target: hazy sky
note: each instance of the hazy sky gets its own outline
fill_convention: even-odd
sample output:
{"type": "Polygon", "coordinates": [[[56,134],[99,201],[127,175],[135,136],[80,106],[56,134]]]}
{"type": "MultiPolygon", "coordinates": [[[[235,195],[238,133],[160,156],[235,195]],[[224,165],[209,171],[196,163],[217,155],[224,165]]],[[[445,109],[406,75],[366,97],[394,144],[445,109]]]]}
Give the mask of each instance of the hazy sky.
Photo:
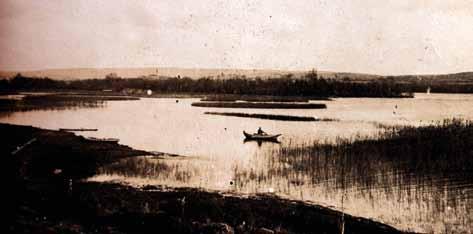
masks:
{"type": "Polygon", "coordinates": [[[266,68],[303,70],[313,68],[323,70],[360,72],[384,74],[428,73],[447,73],[473,70],[473,2],[457,0],[398,0],[394,1],[366,0],[294,0],[290,1],[270,0],[224,0],[220,1],[200,0],[157,0],[153,1],[91,0],[50,1],[36,0],[0,0],[0,69],[16,70],[54,68],[89,67],[146,67],[150,66],[220,68],[266,68]]]}

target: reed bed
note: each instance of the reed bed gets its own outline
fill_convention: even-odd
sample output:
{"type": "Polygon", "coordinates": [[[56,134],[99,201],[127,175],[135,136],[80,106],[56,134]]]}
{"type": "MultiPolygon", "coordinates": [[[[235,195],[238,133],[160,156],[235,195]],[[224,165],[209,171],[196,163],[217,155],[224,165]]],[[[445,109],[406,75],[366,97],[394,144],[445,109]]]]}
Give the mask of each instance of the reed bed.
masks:
{"type": "Polygon", "coordinates": [[[293,173],[295,170],[312,176],[313,183],[319,183],[330,180],[335,180],[337,187],[356,186],[387,185],[392,184],[393,174],[397,184],[410,185],[417,181],[434,180],[441,178],[446,178],[454,180],[463,180],[472,184],[473,166],[473,121],[454,119],[452,120],[445,120],[429,126],[417,127],[408,126],[387,128],[375,138],[371,138],[358,136],[351,139],[338,139],[335,144],[328,144],[315,142],[310,145],[294,146],[296,145],[283,146],[276,153],[276,159],[291,167],[274,168],[274,173],[293,173]]]}
{"type": "Polygon", "coordinates": [[[108,165],[99,169],[99,173],[108,173],[112,172],[119,175],[126,176],[141,176],[145,175],[150,174],[154,175],[164,171],[169,171],[170,169],[166,164],[162,163],[156,159],[150,159],[142,157],[136,157],[134,158],[126,158],[108,165]]]}
{"type": "Polygon", "coordinates": [[[220,112],[205,112],[205,114],[212,115],[230,116],[235,117],[253,118],[264,119],[272,120],[289,121],[316,121],[317,119],[313,117],[299,116],[280,115],[262,114],[256,114],[240,113],[220,112]]]}
{"type": "MultiPolygon", "coordinates": [[[[384,127],[377,136],[370,137],[356,136],[350,139],[339,138],[333,143],[319,142],[303,145],[290,143],[263,155],[264,157],[263,166],[264,170],[251,168],[235,168],[235,183],[238,188],[245,188],[257,185],[271,184],[277,181],[288,184],[277,188],[284,194],[294,190],[309,191],[323,189],[322,193],[316,196],[330,196],[340,200],[339,206],[343,207],[344,202],[356,201],[357,197],[362,197],[373,204],[385,200],[394,203],[398,202],[401,207],[416,207],[414,210],[399,211],[409,213],[418,219],[419,225],[416,230],[429,233],[446,232],[454,232],[463,233],[471,229],[471,220],[473,177],[473,120],[452,119],[421,127],[405,126],[384,127]],[[455,220],[453,224],[449,221],[453,216],[455,220]]],[[[402,225],[411,223],[407,220],[398,220],[395,213],[391,222],[402,225]]],[[[378,217],[389,216],[390,211],[379,210],[382,214],[378,217]]]]}
{"type": "MultiPolygon", "coordinates": [[[[286,181],[294,186],[323,186],[328,193],[355,189],[368,192],[374,189],[381,189],[387,194],[391,194],[397,191],[412,191],[413,186],[420,193],[435,189],[442,191],[451,187],[460,186],[473,187],[473,121],[454,119],[441,121],[431,125],[422,127],[404,126],[396,126],[383,129],[375,136],[370,137],[360,136],[355,136],[350,139],[338,138],[334,143],[318,142],[303,145],[291,143],[286,144],[265,154],[264,165],[265,170],[249,169],[240,168],[235,171],[235,182],[240,187],[245,187],[254,183],[264,183],[274,180],[281,180],[286,181]]],[[[450,196],[455,196],[455,192],[449,192],[450,196]]]]}
{"type": "Polygon", "coordinates": [[[200,107],[223,108],[246,108],[267,109],[323,109],[327,108],[326,104],[316,103],[278,103],[256,102],[197,102],[190,104],[193,106],[200,107]]]}
{"type": "Polygon", "coordinates": [[[76,101],[70,100],[45,100],[41,101],[37,100],[0,100],[0,112],[11,112],[41,110],[60,110],[82,108],[94,108],[102,107],[106,104],[104,101],[96,101],[74,100],[76,101]]]}
{"type": "Polygon", "coordinates": [[[180,182],[188,182],[196,172],[177,162],[167,161],[162,161],[162,158],[152,157],[143,157],[133,157],[122,159],[118,161],[105,166],[98,169],[97,173],[101,174],[118,175],[128,177],[136,177],[152,179],[162,179],[168,177],[180,182]]]}
{"type": "Polygon", "coordinates": [[[47,94],[43,95],[28,95],[19,100],[13,99],[0,99],[0,112],[28,111],[35,110],[59,110],[81,108],[92,108],[103,107],[106,101],[116,101],[135,100],[139,100],[139,98],[131,97],[109,96],[98,96],[92,95],[88,96],[84,95],[55,94],[47,94]]]}
{"type": "Polygon", "coordinates": [[[289,121],[340,121],[336,119],[326,118],[318,118],[306,116],[297,116],[285,115],[263,114],[239,113],[235,112],[206,112],[203,114],[214,115],[228,116],[235,117],[251,118],[264,119],[270,120],[289,121]]]}
{"type": "Polygon", "coordinates": [[[211,95],[201,99],[201,101],[219,101],[233,102],[237,101],[258,102],[309,102],[309,100],[321,100],[328,101],[332,99],[326,97],[314,97],[292,96],[279,96],[257,95],[211,95]]]}

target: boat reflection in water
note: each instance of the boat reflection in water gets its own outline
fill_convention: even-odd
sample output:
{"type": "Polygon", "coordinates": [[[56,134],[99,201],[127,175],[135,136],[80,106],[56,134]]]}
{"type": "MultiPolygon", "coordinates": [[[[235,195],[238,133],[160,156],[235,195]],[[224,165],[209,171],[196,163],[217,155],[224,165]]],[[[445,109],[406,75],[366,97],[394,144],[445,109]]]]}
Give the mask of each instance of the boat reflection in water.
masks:
{"type": "Polygon", "coordinates": [[[282,144],[281,143],[279,140],[275,139],[268,139],[264,140],[258,139],[251,139],[245,138],[243,141],[243,143],[256,142],[259,147],[262,146],[263,143],[282,144]]]}

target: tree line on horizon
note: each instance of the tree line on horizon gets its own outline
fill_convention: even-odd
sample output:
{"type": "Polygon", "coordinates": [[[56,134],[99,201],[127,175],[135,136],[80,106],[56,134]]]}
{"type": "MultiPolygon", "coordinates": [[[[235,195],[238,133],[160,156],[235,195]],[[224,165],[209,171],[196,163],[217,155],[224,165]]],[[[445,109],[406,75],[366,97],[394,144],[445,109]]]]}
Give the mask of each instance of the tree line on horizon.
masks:
{"type": "Polygon", "coordinates": [[[453,83],[449,84],[441,83],[437,84],[431,81],[398,81],[391,77],[362,81],[352,80],[348,78],[325,78],[318,75],[316,71],[311,71],[299,78],[295,78],[290,74],[277,78],[247,78],[243,76],[226,79],[215,79],[211,77],[204,77],[197,79],[192,79],[188,77],[162,77],[153,79],[147,78],[122,78],[115,76],[108,76],[104,79],[93,79],[66,81],[47,78],[28,77],[18,74],[13,78],[0,80],[0,91],[37,90],[80,90],[97,91],[110,90],[116,92],[123,92],[129,90],[151,90],[156,93],[178,93],[201,94],[221,94],[254,95],[298,96],[335,97],[403,97],[408,96],[415,92],[425,92],[428,87],[433,92],[456,93],[473,93],[473,84],[464,85],[453,83]]]}

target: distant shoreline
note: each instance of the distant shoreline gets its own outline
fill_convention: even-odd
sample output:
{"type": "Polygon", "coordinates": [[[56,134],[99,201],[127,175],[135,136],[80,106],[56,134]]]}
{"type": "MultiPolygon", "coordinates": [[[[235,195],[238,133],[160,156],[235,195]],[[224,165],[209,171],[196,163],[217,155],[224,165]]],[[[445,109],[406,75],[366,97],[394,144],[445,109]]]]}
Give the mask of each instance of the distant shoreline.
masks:
{"type": "MultiPolygon", "coordinates": [[[[130,78],[155,74],[166,76],[187,76],[193,78],[199,78],[205,76],[216,76],[224,74],[229,75],[244,75],[248,77],[262,76],[273,77],[289,74],[300,75],[308,72],[315,68],[299,69],[294,69],[248,68],[214,68],[168,67],[163,67],[150,66],[146,67],[88,67],[66,68],[23,69],[6,69],[0,70],[0,78],[14,77],[18,72],[28,76],[39,77],[47,77],[55,79],[80,79],[103,78],[110,73],[116,73],[120,76],[126,78],[130,78]]],[[[326,77],[345,76],[355,78],[370,78],[397,77],[418,77],[423,78],[449,76],[458,76],[473,75],[472,71],[465,71],[438,73],[427,73],[413,74],[409,73],[401,74],[382,74],[366,72],[336,71],[318,70],[318,73],[326,77]]]]}
{"type": "MultiPolygon", "coordinates": [[[[155,93],[163,94],[170,93],[177,93],[184,94],[188,93],[210,95],[276,96],[293,97],[315,97],[319,99],[335,97],[412,97],[412,93],[420,90],[424,92],[426,88],[424,83],[420,84],[415,83],[409,84],[396,82],[390,79],[366,80],[332,79],[324,77],[313,71],[297,78],[292,73],[279,78],[270,78],[266,77],[248,78],[244,76],[233,76],[228,79],[214,79],[210,77],[204,77],[197,79],[192,79],[188,77],[154,77],[122,78],[114,74],[110,74],[104,79],[94,79],[63,81],[47,78],[40,78],[28,77],[18,73],[14,78],[6,80],[0,80],[0,92],[31,91],[49,90],[54,91],[62,90],[79,91],[91,91],[107,93],[119,93],[127,95],[149,95],[155,93]]],[[[452,92],[473,92],[473,86],[451,86],[439,88],[433,85],[430,91],[435,92],[445,89],[452,92]]]]}

